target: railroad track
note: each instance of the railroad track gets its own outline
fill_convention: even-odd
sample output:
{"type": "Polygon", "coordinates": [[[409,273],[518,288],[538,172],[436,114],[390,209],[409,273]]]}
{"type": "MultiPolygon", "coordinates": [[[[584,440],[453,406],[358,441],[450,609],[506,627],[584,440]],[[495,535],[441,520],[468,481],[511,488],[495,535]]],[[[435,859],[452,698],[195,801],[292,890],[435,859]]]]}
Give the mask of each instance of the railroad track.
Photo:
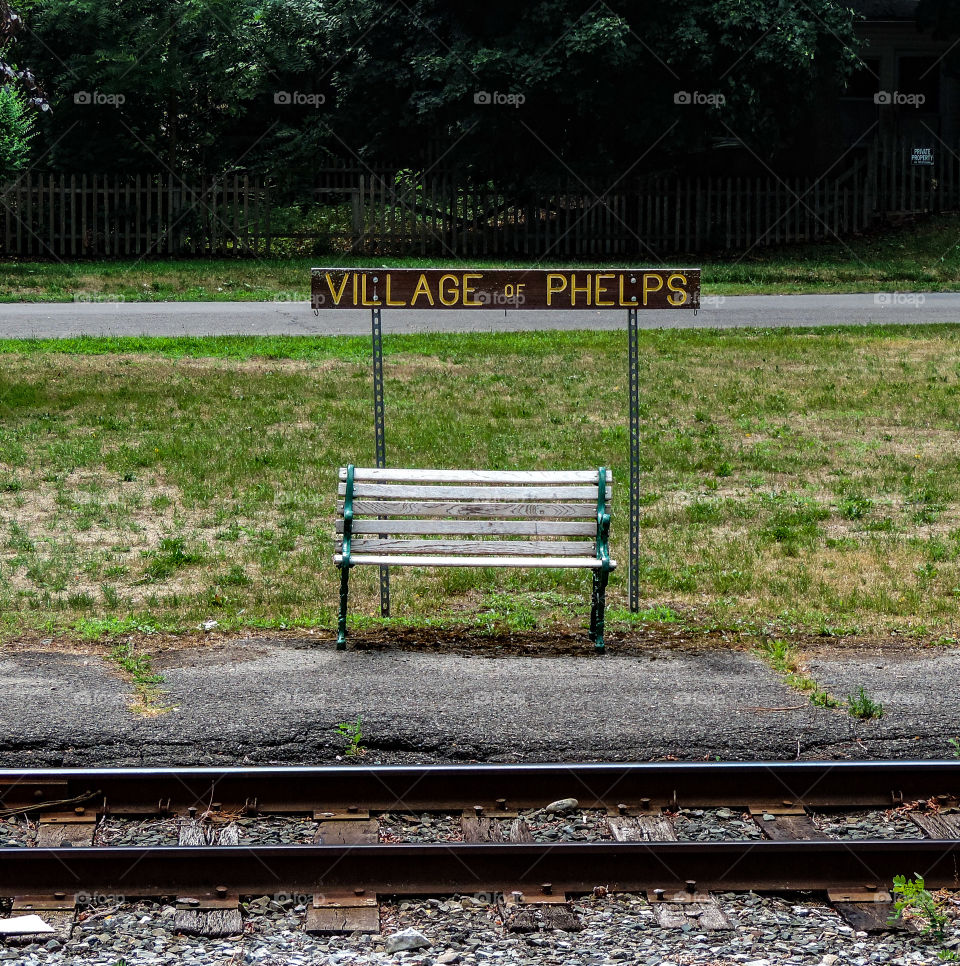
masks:
{"type": "Polygon", "coordinates": [[[709,910],[718,891],[821,892],[858,928],[884,928],[892,908],[889,892],[894,876],[922,874],[929,889],[960,889],[960,762],[793,762],[411,767],[0,770],[0,814],[34,830],[37,840],[0,849],[0,895],[12,900],[11,911],[71,916],[79,896],[172,896],[190,915],[239,926],[239,897],[295,893],[314,897],[306,925],[321,933],[377,928],[377,897],[489,893],[517,912],[533,906],[561,906],[569,896],[605,891],[641,893],[665,908],[694,904],[709,910]],[[854,810],[893,814],[912,831],[901,837],[836,840],[824,832],[822,817],[854,810]],[[450,841],[382,841],[382,816],[443,816],[450,841]],[[175,831],[168,844],[95,845],[99,829],[146,821],[175,831]],[[543,808],[563,800],[554,812],[575,814],[595,841],[537,840],[540,825],[565,821],[543,808]],[[297,821],[307,840],[292,844],[245,843],[239,834],[280,820],[297,821]],[[684,842],[678,828],[684,816],[699,813],[702,824],[730,822],[732,838],[684,842]]]}

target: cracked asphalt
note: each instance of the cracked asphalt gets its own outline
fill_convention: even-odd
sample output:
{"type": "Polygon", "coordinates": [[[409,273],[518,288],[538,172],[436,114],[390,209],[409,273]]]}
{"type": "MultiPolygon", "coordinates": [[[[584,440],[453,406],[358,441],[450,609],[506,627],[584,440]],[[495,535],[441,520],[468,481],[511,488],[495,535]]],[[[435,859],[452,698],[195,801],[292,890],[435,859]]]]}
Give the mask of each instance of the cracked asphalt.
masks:
{"type": "Polygon", "coordinates": [[[13,650],[0,655],[0,767],[143,765],[311,764],[335,761],[342,748],[334,726],[361,717],[368,762],[557,761],[680,759],[952,758],[950,739],[960,735],[960,651],[902,646],[856,651],[840,649],[810,655],[807,664],[813,676],[839,698],[863,688],[884,706],[883,718],[861,722],[842,711],[815,708],[752,654],[730,650],[656,650],[604,656],[489,656],[393,650],[337,652],[329,641],[250,639],[222,645],[162,651],[154,666],[164,676],[165,702],[176,709],[152,718],[127,710],[133,689],[111,663],[93,655],[13,650]]]}

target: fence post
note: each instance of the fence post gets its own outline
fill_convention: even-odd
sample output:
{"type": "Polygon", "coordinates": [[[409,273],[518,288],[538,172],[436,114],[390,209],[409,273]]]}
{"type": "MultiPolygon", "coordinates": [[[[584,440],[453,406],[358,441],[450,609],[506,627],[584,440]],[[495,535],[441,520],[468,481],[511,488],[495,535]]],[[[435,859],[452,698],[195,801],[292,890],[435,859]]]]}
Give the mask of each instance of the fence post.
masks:
{"type": "Polygon", "coordinates": [[[362,241],[363,227],[363,199],[365,188],[365,181],[364,176],[361,172],[358,176],[358,182],[352,198],[351,251],[357,251],[362,241]]]}
{"type": "Polygon", "coordinates": [[[264,198],[265,220],[265,254],[268,258],[271,254],[272,235],[271,230],[271,206],[269,180],[265,177],[263,185],[264,198]]]}

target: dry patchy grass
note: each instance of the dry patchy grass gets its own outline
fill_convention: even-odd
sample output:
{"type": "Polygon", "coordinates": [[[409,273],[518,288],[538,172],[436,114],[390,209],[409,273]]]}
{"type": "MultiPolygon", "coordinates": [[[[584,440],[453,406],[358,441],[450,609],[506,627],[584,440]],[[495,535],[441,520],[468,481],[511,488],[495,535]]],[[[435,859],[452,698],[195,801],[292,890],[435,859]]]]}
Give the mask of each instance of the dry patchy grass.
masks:
{"type": "MultiPolygon", "coordinates": [[[[948,327],[907,331],[651,333],[641,334],[641,586],[647,612],[634,619],[625,610],[627,437],[625,339],[618,333],[551,333],[387,338],[387,452],[392,465],[522,468],[610,465],[615,472],[614,553],[622,563],[610,586],[612,631],[640,621],[677,621],[706,628],[804,634],[904,632],[931,640],[955,633],[960,606],[960,332],[948,327]]],[[[220,629],[332,627],[338,580],[331,562],[336,467],[348,462],[369,463],[373,449],[366,340],[196,339],[6,344],[0,377],[0,606],[7,640],[33,630],[87,634],[190,630],[216,620],[220,629]]],[[[459,624],[492,634],[586,621],[588,590],[583,573],[432,570],[394,573],[395,626],[459,624]]],[[[359,623],[376,624],[376,571],[363,567],[355,572],[352,612],[359,623]]]]}

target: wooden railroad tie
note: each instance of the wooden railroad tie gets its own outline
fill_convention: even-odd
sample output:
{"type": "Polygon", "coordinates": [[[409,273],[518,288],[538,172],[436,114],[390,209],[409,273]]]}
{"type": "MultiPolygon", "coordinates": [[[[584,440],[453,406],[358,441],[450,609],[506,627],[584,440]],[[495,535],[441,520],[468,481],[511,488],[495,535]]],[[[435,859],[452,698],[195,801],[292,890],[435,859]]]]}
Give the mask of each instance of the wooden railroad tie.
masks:
{"type": "MultiPolygon", "coordinates": [[[[340,890],[315,894],[307,910],[305,928],[306,933],[333,935],[354,933],[378,933],[380,929],[380,915],[378,898],[361,889],[352,891],[340,890]]],[[[369,818],[369,811],[357,809],[351,812],[315,812],[314,817],[319,821],[313,843],[329,845],[373,845],[379,841],[378,820],[369,818]]]]}

